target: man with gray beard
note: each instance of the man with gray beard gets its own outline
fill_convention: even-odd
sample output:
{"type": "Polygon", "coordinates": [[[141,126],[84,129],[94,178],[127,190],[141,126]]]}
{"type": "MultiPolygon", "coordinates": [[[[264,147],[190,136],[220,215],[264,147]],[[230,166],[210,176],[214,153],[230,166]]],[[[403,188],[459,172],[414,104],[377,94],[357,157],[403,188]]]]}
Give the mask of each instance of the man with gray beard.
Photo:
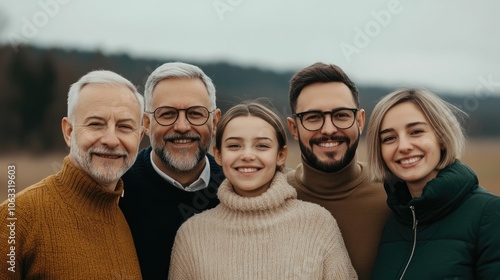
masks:
{"type": "Polygon", "coordinates": [[[48,177],[16,194],[0,205],[0,216],[3,221],[9,221],[10,228],[3,226],[0,235],[1,239],[9,243],[0,246],[0,279],[141,279],[141,273],[131,233],[126,220],[118,205],[118,200],[123,193],[124,185],[120,177],[131,167],[135,160],[143,134],[141,123],[144,105],[143,97],[139,94],[133,84],[118,74],[108,71],[94,71],[85,75],[70,87],[68,95],[68,107],[67,116],[62,119],[62,131],[64,139],[70,148],[69,155],[64,159],[61,171],[48,177]]]}
{"type": "Polygon", "coordinates": [[[198,67],[184,63],[176,62],[160,65],[148,78],[145,88],[145,103],[146,109],[143,119],[144,130],[150,139],[151,147],[145,149],[140,152],[133,167],[122,177],[126,185],[125,194],[119,204],[126,217],[132,232],[140,263],[143,279],[167,279],[171,252],[177,230],[184,221],[193,215],[207,209],[215,207],[218,203],[217,188],[224,179],[223,171],[208,152],[221,112],[216,106],[215,88],[210,78],[198,67]]]}

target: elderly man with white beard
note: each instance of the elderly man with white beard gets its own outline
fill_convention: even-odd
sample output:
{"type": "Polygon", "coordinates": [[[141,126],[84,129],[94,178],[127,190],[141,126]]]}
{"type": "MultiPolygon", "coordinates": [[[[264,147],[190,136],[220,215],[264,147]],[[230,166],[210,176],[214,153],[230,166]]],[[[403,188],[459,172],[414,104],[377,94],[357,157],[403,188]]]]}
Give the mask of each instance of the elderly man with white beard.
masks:
{"type": "Polygon", "coordinates": [[[13,226],[10,231],[3,227],[0,233],[0,240],[13,240],[10,245],[0,246],[0,255],[4,257],[0,264],[0,279],[141,279],[140,269],[131,233],[124,216],[118,205],[118,201],[123,192],[124,184],[120,177],[131,167],[135,160],[143,134],[141,123],[144,100],[132,83],[116,73],[108,71],[94,71],[85,75],[72,85],[68,94],[68,114],[62,120],[62,132],[65,140],[70,149],[69,155],[64,158],[62,169],[59,173],[50,176],[16,194],[15,200],[8,200],[0,205],[0,216],[3,221],[10,221],[13,226]],[[7,239],[12,235],[15,239],[7,239]]]}

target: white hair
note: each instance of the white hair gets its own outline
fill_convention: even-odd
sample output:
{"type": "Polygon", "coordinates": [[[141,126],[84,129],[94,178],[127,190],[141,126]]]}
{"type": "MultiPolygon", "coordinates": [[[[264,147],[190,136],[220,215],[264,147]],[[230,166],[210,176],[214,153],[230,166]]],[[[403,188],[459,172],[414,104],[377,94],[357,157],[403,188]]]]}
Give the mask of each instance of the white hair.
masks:
{"type": "Polygon", "coordinates": [[[202,80],[206,87],[209,95],[210,105],[212,107],[208,110],[212,110],[216,109],[216,92],[215,87],[210,77],[209,77],[198,67],[190,64],[179,62],[172,62],[168,63],[165,63],[160,66],[154,70],[148,78],[145,87],[145,94],[144,92],[146,107],[150,111],[154,108],[151,108],[152,104],[152,97],[153,91],[156,85],[161,81],[165,79],[172,78],[179,78],[194,79],[198,78],[202,80]]]}
{"type": "Polygon", "coordinates": [[[111,71],[105,70],[95,70],[97,71],[92,71],[83,76],[76,82],[72,84],[69,90],[68,95],[68,101],[67,116],[72,123],[74,119],[74,109],[78,101],[78,97],[81,90],[85,85],[90,84],[112,85],[119,86],[124,86],[128,88],[135,96],[140,106],[140,116],[142,116],[144,111],[144,99],[142,95],[138,92],[136,88],[131,82],[120,75],[111,71]]]}

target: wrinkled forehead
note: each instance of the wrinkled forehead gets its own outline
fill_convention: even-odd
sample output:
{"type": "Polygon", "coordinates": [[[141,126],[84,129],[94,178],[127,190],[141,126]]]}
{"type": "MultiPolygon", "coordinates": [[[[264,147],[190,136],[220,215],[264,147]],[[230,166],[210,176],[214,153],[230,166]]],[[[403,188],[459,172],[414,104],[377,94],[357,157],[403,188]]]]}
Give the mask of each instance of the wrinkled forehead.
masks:
{"type": "Polygon", "coordinates": [[[170,106],[182,109],[194,106],[202,106],[211,109],[210,97],[207,88],[201,79],[195,78],[188,79],[184,78],[171,78],[160,81],[153,90],[152,101],[152,109],[163,106],[170,106]]]}
{"type": "Polygon", "coordinates": [[[75,116],[90,116],[88,115],[98,114],[103,116],[113,114],[118,114],[121,116],[130,116],[134,118],[140,118],[141,105],[134,93],[128,88],[124,86],[94,84],[90,84],[83,87],[79,95],[78,101],[75,107],[75,116]]]}

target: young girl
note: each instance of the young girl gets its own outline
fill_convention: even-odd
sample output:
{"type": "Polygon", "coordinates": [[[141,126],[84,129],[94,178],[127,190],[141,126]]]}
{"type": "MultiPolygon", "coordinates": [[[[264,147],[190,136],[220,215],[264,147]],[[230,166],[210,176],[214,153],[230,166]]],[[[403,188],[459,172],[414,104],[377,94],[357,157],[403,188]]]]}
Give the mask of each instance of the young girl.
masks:
{"type": "Polygon", "coordinates": [[[370,173],[375,181],[384,181],[388,197],[388,204],[394,213],[385,226],[372,279],[500,279],[500,197],[493,195],[478,185],[478,178],[470,168],[458,160],[465,145],[465,138],[460,124],[454,114],[454,107],[428,91],[419,89],[403,89],[389,94],[376,105],[372,113],[367,138],[370,173]]]}
{"type": "Polygon", "coordinates": [[[216,161],[222,166],[226,179],[220,186],[218,190],[219,205],[187,220],[177,232],[171,260],[169,279],[354,279],[358,279],[349,258],[339,229],[334,219],[327,210],[318,205],[297,200],[295,190],[287,182],[283,170],[287,154],[285,130],[278,116],[270,109],[256,102],[248,102],[232,107],[221,119],[217,127],[214,151],[216,161]]]}

